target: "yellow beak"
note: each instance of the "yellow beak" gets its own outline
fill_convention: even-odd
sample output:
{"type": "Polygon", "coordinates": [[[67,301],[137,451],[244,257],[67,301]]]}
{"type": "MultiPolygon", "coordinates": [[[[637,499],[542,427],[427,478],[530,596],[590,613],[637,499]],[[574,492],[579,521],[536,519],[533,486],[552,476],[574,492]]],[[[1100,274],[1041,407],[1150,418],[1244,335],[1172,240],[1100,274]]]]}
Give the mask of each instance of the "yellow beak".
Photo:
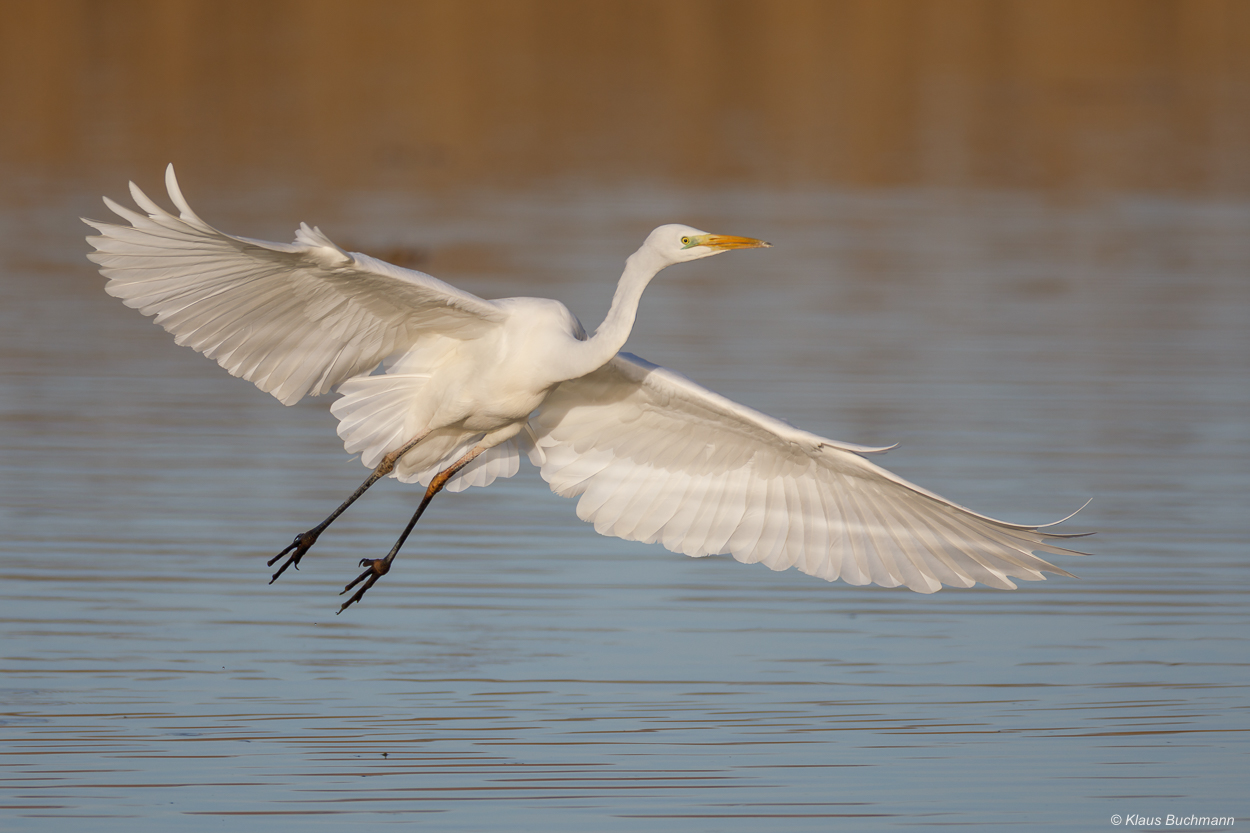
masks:
{"type": "Polygon", "coordinates": [[[703,246],[718,250],[726,250],[748,248],[771,247],[770,243],[752,238],[736,236],[713,234],[704,234],[690,237],[690,242],[682,248],[690,248],[696,246],[703,246]]]}

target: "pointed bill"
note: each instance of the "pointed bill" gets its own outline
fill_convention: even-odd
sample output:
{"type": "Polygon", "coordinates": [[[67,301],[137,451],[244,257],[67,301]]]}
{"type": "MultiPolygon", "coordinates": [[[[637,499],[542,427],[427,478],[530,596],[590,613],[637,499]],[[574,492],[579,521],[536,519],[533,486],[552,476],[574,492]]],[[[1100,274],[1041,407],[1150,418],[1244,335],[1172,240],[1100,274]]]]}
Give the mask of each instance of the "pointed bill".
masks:
{"type": "Polygon", "coordinates": [[[737,236],[714,234],[701,234],[690,237],[690,242],[682,248],[691,248],[695,246],[703,246],[720,251],[747,248],[771,247],[770,243],[757,239],[737,236]]]}

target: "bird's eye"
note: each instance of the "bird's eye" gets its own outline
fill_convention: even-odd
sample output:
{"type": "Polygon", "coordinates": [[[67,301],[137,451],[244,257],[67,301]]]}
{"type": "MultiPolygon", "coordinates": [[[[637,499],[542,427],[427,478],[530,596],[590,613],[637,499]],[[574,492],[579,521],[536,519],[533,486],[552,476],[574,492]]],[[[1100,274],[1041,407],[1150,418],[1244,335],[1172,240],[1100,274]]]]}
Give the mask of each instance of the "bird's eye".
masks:
{"type": "Polygon", "coordinates": [[[682,242],[683,246],[688,246],[690,242],[690,238],[687,236],[683,236],[681,239],[681,244],[682,242]]]}

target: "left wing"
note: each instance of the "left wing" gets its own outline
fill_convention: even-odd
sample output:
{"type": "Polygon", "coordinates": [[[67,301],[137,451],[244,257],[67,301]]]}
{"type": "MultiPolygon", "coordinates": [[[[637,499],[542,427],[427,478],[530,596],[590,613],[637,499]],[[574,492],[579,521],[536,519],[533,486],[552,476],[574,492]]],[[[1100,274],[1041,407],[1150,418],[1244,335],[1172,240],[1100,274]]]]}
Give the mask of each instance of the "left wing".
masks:
{"type": "Polygon", "coordinates": [[[775,571],[791,567],[828,580],[840,578],[852,584],[904,585],[927,594],[945,585],[969,587],[976,583],[1014,590],[1010,577],[1040,581],[1043,572],[1072,575],[1032,554],[1036,552],[1081,555],[1047,542],[1072,536],[1045,532],[1043,527],[1011,524],[980,515],[896,476],[859,455],[886,450],[840,443],[819,437],[709,391],[681,375],[622,352],[608,364],[587,376],[559,384],[530,422],[536,445],[530,456],[557,495],[580,498],[576,511],[602,534],[660,544],[693,557],[727,552],[743,563],[761,562],[775,571]]]}
{"type": "Polygon", "coordinates": [[[342,250],[317,229],[301,225],[292,244],[269,242],[222,233],[199,218],[182,195],[171,164],[166,170],[166,187],[180,214],[170,214],[131,183],[131,196],[146,215],[105,199],[105,203],[128,224],[84,220],[101,234],[87,238],[96,251],[88,255],[109,280],[105,291],[149,316],[176,337],[176,343],[189,346],[290,406],[307,394],[320,395],[353,376],[366,373],[389,355],[409,350],[426,338],[443,336],[470,339],[495,329],[506,317],[499,306],[425,274],[342,250]]]}

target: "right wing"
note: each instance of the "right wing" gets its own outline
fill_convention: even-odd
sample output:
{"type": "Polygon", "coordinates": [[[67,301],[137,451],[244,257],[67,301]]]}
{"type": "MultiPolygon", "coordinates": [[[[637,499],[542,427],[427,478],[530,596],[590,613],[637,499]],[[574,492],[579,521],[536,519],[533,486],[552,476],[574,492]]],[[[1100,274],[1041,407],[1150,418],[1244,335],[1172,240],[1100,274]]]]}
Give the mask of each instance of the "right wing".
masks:
{"type": "Polygon", "coordinates": [[[1032,554],[1036,551],[1080,555],[1048,541],[1072,536],[1047,532],[1041,527],[1007,523],[980,515],[919,487],[862,458],[862,454],[885,450],[844,444],[819,437],[709,391],[681,375],[622,352],[599,370],[557,386],[530,421],[536,445],[530,456],[557,495],[580,498],[576,512],[602,534],[649,542],[692,556],[726,553],[745,563],[761,562],[775,571],[791,567],[828,580],[840,578],[852,584],[904,585],[919,592],[934,592],[944,584],[968,588],[977,582],[1004,589],[1015,588],[1009,576],[1038,581],[1044,572],[1071,575],[1032,554]]]}
{"type": "Polygon", "coordinates": [[[199,219],[182,196],[171,164],[166,171],[166,186],[181,216],[167,213],[131,183],[131,194],[146,216],[104,199],[109,208],[130,223],[124,225],[85,220],[102,234],[86,238],[97,250],[89,255],[109,280],[106,291],[147,315],[187,345],[290,406],[307,394],[321,395],[348,378],[370,371],[383,359],[431,335],[471,338],[497,325],[505,317],[496,305],[430,276],[340,249],[318,230],[302,224],[292,245],[226,235],[199,219]]]}

